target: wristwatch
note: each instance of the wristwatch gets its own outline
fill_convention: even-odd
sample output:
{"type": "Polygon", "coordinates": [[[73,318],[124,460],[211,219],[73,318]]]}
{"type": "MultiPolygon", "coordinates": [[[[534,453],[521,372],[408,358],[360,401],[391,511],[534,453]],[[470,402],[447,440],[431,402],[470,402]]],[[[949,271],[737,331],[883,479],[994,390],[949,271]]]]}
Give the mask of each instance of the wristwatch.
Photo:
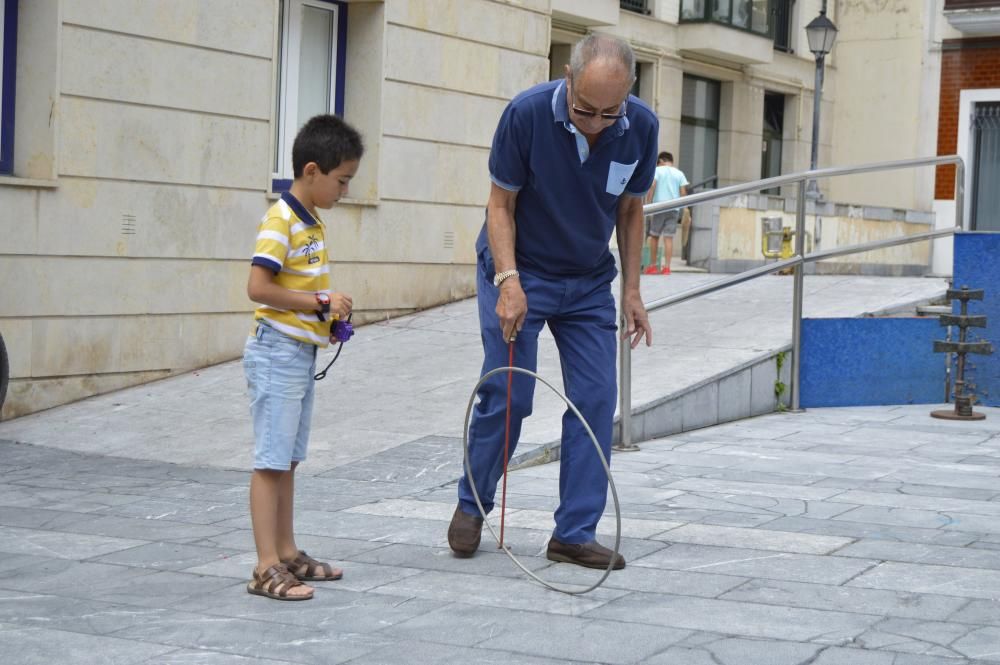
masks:
{"type": "Polygon", "coordinates": [[[519,276],[519,272],[515,269],[499,272],[494,275],[493,283],[495,287],[499,287],[505,280],[511,277],[519,276]]]}
{"type": "Polygon", "coordinates": [[[316,312],[321,322],[326,320],[325,316],[330,314],[330,299],[329,294],[322,292],[316,292],[315,297],[320,309],[316,312]]]}

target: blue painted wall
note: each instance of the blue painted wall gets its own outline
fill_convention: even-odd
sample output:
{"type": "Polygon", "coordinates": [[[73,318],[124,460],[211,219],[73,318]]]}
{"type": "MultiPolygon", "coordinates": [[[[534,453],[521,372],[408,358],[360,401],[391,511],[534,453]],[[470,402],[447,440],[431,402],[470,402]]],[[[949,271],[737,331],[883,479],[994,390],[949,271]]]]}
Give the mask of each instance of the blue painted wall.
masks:
{"type": "MultiPolygon", "coordinates": [[[[804,407],[905,404],[916,403],[936,404],[944,401],[945,364],[943,354],[932,353],[933,340],[945,340],[946,330],[933,318],[807,319],[803,321],[800,405],[804,407]]],[[[967,284],[971,289],[985,289],[985,301],[970,301],[969,314],[987,314],[988,328],[970,330],[968,341],[986,340],[994,345],[994,354],[987,356],[968,355],[966,379],[973,384],[978,403],[990,406],[1000,406],[1000,234],[968,233],[954,237],[954,282],[956,289],[967,284]]]]}
{"type": "Polygon", "coordinates": [[[934,339],[945,339],[945,331],[936,318],[840,318],[834,319],[804,319],[802,330],[802,363],[800,373],[801,407],[813,407],[926,403],[939,403],[944,401],[945,364],[943,355],[932,353],[934,339]]]}
{"type": "Polygon", "coordinates": [[[971,289],[985,289],[984,301],[970,301],[969,312],[973,314],[986,314],[988,327],[984,329],[970,329],[969,341],[990,341],[995,349],[993,355],[968,355],[966,379],[976,385],[974,391],[980,403],[989,406],[1000,406],[1000,233],[969,233],[955,236],[954,286],[958,289],[967,284],[971,289]]]}

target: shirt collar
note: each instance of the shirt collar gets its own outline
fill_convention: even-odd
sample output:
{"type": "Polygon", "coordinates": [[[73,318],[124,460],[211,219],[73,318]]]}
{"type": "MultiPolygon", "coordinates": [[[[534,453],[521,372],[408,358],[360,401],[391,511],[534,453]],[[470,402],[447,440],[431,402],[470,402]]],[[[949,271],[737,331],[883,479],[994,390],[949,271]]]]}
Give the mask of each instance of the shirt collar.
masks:
{"type": "Polygon", "coordinates": [[[319,222],[315,218],[290,191],[286,191],[281,194],[281,200],[285,202],[292,210],[301,221],[308,225],[315,225],[319,222]]]}
{"type": "Polygon", "coordinates": [[[565,89],[565,80],[561,80],[557,87],[554,90],[551,103],[555,122],[569,123],[568,104],[567,95],[565,89]]]}
{"type": "MultiPolygon", "coordinates": [[[[572,128],[572,124],[569,118],[568,94],[564,78],[555,89],[552,96],[551,104],[555,122],[561,122],[568,131],[575,133],[572,128]]],[[[621,136],[629,129],[630,125],[627,115],[617,120],[608,129],[612,130],[614,136],[621,136]]]]}

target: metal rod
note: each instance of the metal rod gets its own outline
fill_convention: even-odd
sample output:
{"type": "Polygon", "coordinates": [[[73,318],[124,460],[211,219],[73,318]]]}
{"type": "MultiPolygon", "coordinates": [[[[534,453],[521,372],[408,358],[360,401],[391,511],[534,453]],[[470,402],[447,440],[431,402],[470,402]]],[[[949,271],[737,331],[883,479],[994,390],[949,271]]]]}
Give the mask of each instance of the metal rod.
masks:
{"type": "MultiPolygon", "coordinates": [[[[794,267],[792,325],[791,392],[791,410],[796,411],[800,410],[800,384],[799,379],[801,355],[801,333],[804,283],[804,262],[794,267]]],[[[802,257],[804,253],[805,219],[806,203],[806,181],[799,181],[796,210],[795,252],[797,256],[802,257]]]]}
{"type": "MultiPolygon", "coordinates": [[[[619,441],[618,448],[624,450],[635,449],[632,443],[631,416],[631,353],[630,338],[623,339],[619,338],[619,374],[620,378],[619,395],[619,441]]],[[[625,283],[624,274],[620,279],[620,296],[619,301],[623,308],[625,299],[625,283]]],[[[623,309],[620,315],[620,331],[627,331],[627,324],[623,309]]]]}
{"type": "MultiPolygon", "coordinates": [[[[951,403],[951,383],[952,353],[949,352],[944,354],[945,360],[945,384],[944,403],[951,403]]],[[[947,326],[946,341],[951,343],[952,339],[952,326],[947,326]]]]}
{"type": "MultiPolygon", "coordinates": [[[[825,55],[821,54],[816,56],[814,88],[813,113],[810,170],[816,170],[818,165],[819,130],[820,114],[824,76],[824,69],[825,55]]],[[[815,178],[810,178],[807,187],[810,197],[816,201],[819,197],[819,189],[815,178]]]]}
{"type": "MultiPolygon", "coordinates": [[[[960,408],[964,408],[966,400],[964,373],[965,369],[966,353],[960,351],[956,353],[957,357],[957,362],[955,380],[955,401],[956,407],[955,412],[958,413],[960,408]]],[[[967,327],[959,324],[959,336],[958,341],[960,345],[966,342],[967,327]]],[[[964,299],[960,301],[960,313],[963,317],[967,315],[968,300],[964,299]]]]}
{"type": "Polygon", "coordinates": [[[965,181],[965,166],[963,161],[959,160],[956,164],[955,204],[955,226],[963,230],[970,230],[965,224],[964,215],[965,181]]]}
{"type": "MultiPolygon", "coordinates": [[[[796,223],[799,230],[804,228],[805,185],[809,179],[916,167],[956,164],[955,227],[812,253],[803,257],[804,233],[796,233],[797,256],[755,268],[648,303],[646,307],[648,313],[711,293],[790,267],[796,268],[796,283],[800,280],[804,263],[951,235],[965,230],[964,209],[964,190],[965,168],[963,159],[956,155],[890,161],[845,167],[833,167],[779,176],[678,198],[673,200],[644,206],[643,213],[647,214],[686,207],[730,196],[791,184],[799,185],[796,223]]],[[[631,347],[624,339],[619,351],[620,403],[620,448],[637,449],[632,443],[631,414],[631,347]]],[[[799,391],[802,298],[799,292],[793,301],[792,409],[800,409],[799,391]]],[[[624,282],[621,283],[620,302],[624,302],[624,282]]],[[[623,314],[619,319],[624,330],[625,322],[623,314]]],[[[796,284],[796,291],[802,288],[796,284]]]]}
{"type": "Polygon", "coordinates": [[[662,202],[649,204],[643,207],[644,214],[648,214],[686,207],[728,196],[793,184],[812,178],[820,178],[910,168],[921,166],[933,166],[947,164],[962,164],[962,158],[956,155],[915,158],[843,167],[830,167],[790,174],[777,176],[748,183],[744,183],[698,193],[662,202]]]}
{"type": "Polygon", "coordinates": [[[688,191],[693,192],[694,190],[704,186],[711,182],[715,182],[717,184],[718,179],[718,175],[713,175],[697,183],[688,186],[688,191]]]}
{"type": "Polygon", "coordinates": [[[804,257],[794,257],[773,263],[763,265],[669,296],[646,303],[646,309],[648,313],[728,288],[783,269],[838,256],[851,254],[947,236],[962,231],[957,227],[928,232],[924,232],[887,240],[876,241],[835,249],[821,251],[808,254],[804,257]]]}
{"type": "MultiPolygon", "coordinates": [[[[969,230],[966,226],[964,213],[965,183],[965,162],[961,160],[956,163],[955,184],[955,209],[954,220],[955,228],[953,229],[956,233],[969,230]]],[[[952,366],[953,354],[946,352],[945,357],[946,368],[945,377],[945,396],[944,403],[951,403],[952,379],[952,366]]],[[[952,336],[952,329],[949,325],[946,340],[951,342],[952,336]]]]}
{"type": "Polygon", "coordinates": [[[773,263],[770,263],[736,274],[656,300],[646,304],[647,313],[705,295],[787,268],[795,266],[802,262],[802,257],[793,257],[773,263]]]}
{"type": "Polygon", "coordinates": [[[810,263],[835,257],[842,256],[911,243],[953,235],[962,231],[961,227],[956,226],[949,228],[913,234],[885,240],[875,241],[845,247],[819,251],[808,254],[803,257],[804,262],[810,263]]]}

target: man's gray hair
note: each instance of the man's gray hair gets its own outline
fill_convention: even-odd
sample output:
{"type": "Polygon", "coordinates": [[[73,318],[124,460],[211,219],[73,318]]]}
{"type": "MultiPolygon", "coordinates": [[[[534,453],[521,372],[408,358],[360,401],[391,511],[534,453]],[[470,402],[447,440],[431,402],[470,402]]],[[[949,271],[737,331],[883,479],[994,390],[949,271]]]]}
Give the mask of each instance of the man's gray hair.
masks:
{"type": "Polygon", "coordinates": [[[570,68],[572,77],[577,80],[588,63],[598,59],[607,59],[619,61],[629,75],[630,81],[635,81],[635,55],[629,44],[618,37],[599,33],[591,33],[575,44],[572,50],[570,61],[570,68]]]}

